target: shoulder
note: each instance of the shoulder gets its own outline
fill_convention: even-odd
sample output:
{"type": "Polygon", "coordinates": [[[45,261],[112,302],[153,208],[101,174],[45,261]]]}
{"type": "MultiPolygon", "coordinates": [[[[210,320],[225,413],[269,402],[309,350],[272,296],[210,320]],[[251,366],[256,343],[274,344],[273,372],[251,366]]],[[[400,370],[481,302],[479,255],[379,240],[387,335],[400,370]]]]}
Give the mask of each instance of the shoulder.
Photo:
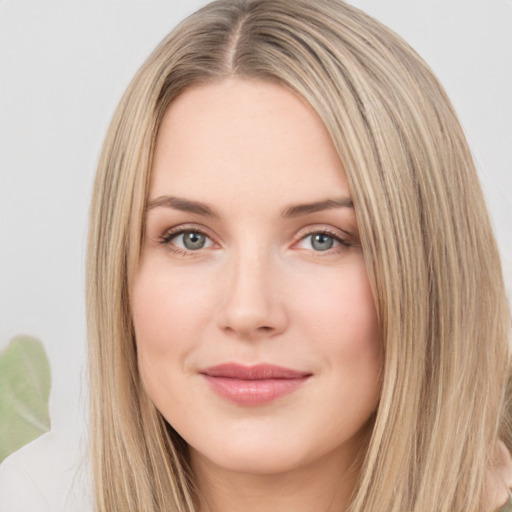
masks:
{"type": "Polygon", "coordinates": [[[42,436],[5,459],[0,466],[0,512],[89,512],[93,509],[92,504],[88,466],[80,446],[69,439],[62,438],[54,433],[49,433],[42,436]]]}
{"type": "Polygon", "coordinates": [[[499,441],[492,458],[493,463],[489,473],[488,483],[489,495],[489,500],[492,505],[489,509],[499,512],[505,512],[512,511],[512,505],[510,502],[510,489],[512,489],[512,457],[510,452],[502,441],[499,441]]]}
{"type": "Polygon", "coordinates": [[[4,460],[0,466],[0,512],[21,512],[26,510],[30,510],[34,512],[51,512],[49,505],[31,477],[30,473],[27,469],[27,465],[20,453],[15,453],[4,460]]]}

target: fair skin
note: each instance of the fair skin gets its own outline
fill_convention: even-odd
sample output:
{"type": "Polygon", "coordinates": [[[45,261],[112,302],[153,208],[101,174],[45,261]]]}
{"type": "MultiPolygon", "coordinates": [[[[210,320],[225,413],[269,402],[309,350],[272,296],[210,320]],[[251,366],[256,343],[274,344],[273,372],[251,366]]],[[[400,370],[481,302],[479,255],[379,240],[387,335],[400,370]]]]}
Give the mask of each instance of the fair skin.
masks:
{"type": "MultiPolygon", "coordinates": [[[[381,341],[345,172],[324,126],[314,112],[286,88],[259,81],[234,79],[189,89],[174,102],[163,119],[155,150],[142,260],[132,288],[131,301],[141,375],[145,390],[163,415],[190,445],[190,458],[199,488],[200,512],[316,512],[345,510],[356,482],[358,462],[378,399],[382,358],[381,341]],[[248,371],[259,363],[271,364],[300,372],[299,384],[283,395],[257,380],[239,383],[226,394],[219,393],[203,369],[234,362],[248,371]]],[[[500,442],[488,478],[489,511],[505,502],[512,483],[512,460],[506,447],[500,442]]]]}
{"type": "Polygon", "coordinates": [[[509,497],[509,489],[512,489],[512,456],[503,442],[499,441],[495,450],[492,456],[493,463],[487,478],[488,498],[490,505],[489,510],[494,511],[502,504],[506,502],[509,497]]]}
{"type": "Polygon", "coordinates": [[[201,512],[316,512],[344,510],[355,485],[358,458],[363,450],[369,423],[378,403],[382,357],[381,339],[345,171],[325,127],[311,108],[285,87],[261,81],[234,79],[190,88],[172,103],[162,121],[154,156],[141,263],[132,285],[131,302],[140,370],[144,388],[161,413],[189,445],[191,463],[198,483],[201,512]],[[246,380],[238,375],[217,375],[209,369],[227,366],[235,371],[254,372],[255,365],[276,365],[246,380]],[[294,375],[277,375],[284,367],[294,375]]]}

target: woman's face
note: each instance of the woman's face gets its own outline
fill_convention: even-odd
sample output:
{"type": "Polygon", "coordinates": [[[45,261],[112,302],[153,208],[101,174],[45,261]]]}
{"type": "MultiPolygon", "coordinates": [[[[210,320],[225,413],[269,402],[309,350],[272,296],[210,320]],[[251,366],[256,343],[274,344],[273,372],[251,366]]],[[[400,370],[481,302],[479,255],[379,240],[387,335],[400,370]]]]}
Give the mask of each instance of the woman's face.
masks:
{"type": "Polygon", "coordinates": [[[359,435],[377,405],[382,355],[378,325],[345,172],[325,127],[311,108],[281,85],[253,80],[234,79],[190,88],[171,105],[164,118],[157,139],[149,195],[142,260],[132,290],[131,301],[141,376],[146,392],[167,421],[190,445],[193,464],[204,464],[234,472],[271,473],[287,471],[325,460],[352,462],[360,444],[359,435]]]}

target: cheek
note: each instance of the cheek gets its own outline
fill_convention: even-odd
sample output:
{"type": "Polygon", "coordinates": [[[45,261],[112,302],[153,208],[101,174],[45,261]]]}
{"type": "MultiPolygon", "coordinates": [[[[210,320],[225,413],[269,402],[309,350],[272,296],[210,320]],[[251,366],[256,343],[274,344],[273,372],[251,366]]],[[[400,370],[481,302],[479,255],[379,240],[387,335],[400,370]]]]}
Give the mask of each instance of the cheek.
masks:
{"type": "Polygon", "coordinates": [[[195,279],[183,272],[177,271],[169,272],[165,265],[154,265],[142,263],[133,288],[131,300],[132,313],[138,348],[142,350],[148,349],[159,352],[179,352],[180,347],[184,342],[194,338],[194,334],[209,316],[209,300],[201,280],[195,275],[195,279]]]}
{"type": "Polygon", "coordinates": [[[380,329],[378,324],[374,301],[363,260],[359,260],[339,269],[336,275],[328,274],[305,281],[295,297],[297,310],[294,316],[302,319],[302,328],[308,330],[314,338],[318,339],[319,343],[326,343],[326,348],[338,349],[345,353],[363,354],[367,351],[380,353],[381,348],[380,335],[380,329]]]}
{"type": "Polygon", "coordinates": [[[184,272],[177,271],[169,272],[168,266],[151,260],[142,263],[132,289],[131,300],[132,316],[136,340],[139,370],[144,387],[150,398],[161,411],[171,409],[170,401],[179,401],[180,397],[173,392],[182,388],[183,383],[177,380],[178,376],[186,376],[187,372],[186,362],[188,355],[200,345],[205,324],[211,316],[209,312],[209,302],[200,279],[193,279],[184,272]]]}
{"type": "Polygon", "coordinates": [[[340,269],[338,275],[327,279],[317,279],[315,283],[306,283],[301,292],[300,309],[295,312],[295,317],[301,319],[299,330],[306,334],[314,351],[320,354],[332,389],[337,391],[324,396],[329,401],[333,411],[343,406],[345,415],[347,409],[357,411],[363,417],[372,412],[378,401],[380,390],[380,381],[383,359],[382,338],[377,318],[374,301],[363,260],[340,269]]]}

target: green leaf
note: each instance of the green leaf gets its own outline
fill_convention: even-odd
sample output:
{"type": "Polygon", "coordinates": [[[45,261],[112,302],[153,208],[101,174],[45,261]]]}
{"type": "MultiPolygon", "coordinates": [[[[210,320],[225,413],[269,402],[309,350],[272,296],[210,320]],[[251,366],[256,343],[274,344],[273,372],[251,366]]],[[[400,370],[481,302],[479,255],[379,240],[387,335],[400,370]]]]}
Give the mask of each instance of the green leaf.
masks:
{"type": "Polygon", "coordinates": [[[42,343],[38,340],[28,337],[18,337],[13,339],[5,350],[0,356],[0,462],[11,453],[51,429],[48,409],[48,401],[51,382],[50,365],[42,343]]]}

